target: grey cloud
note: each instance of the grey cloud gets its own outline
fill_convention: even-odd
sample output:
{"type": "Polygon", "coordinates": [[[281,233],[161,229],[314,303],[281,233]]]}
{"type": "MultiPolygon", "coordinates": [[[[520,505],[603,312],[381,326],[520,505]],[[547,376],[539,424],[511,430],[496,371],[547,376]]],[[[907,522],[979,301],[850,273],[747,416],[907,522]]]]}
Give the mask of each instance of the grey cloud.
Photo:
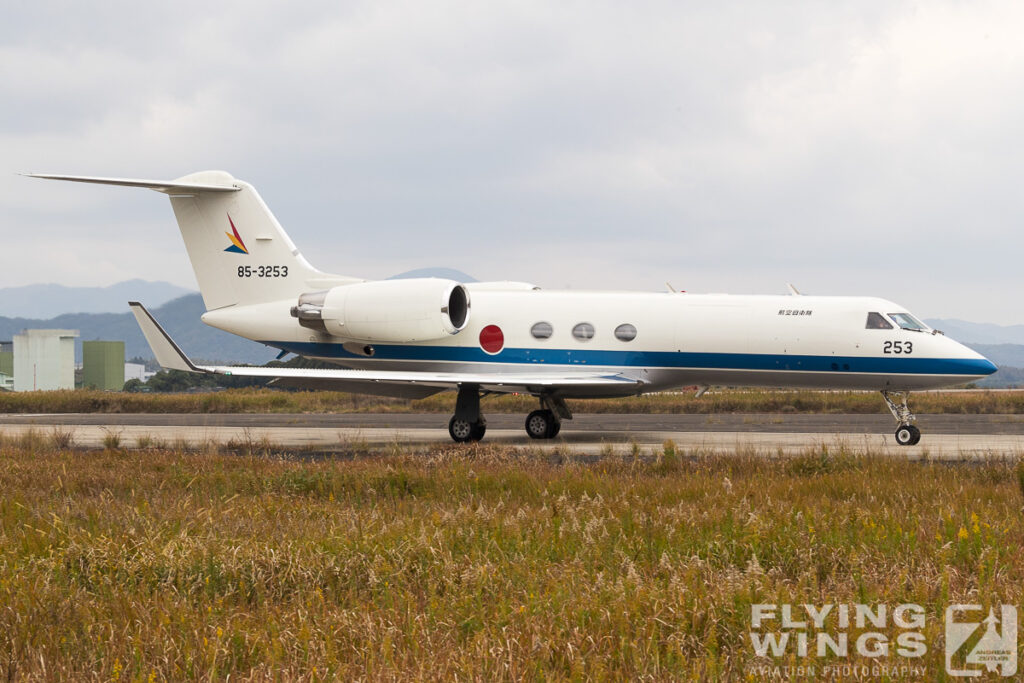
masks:
{"type": "MultiPolygon", "coordinates": [[[[43,2],[17,7],[0,31],[0,140],[12,169],[162,177],[221,167],[255,184],[299,245],[320,267],[380,277],[421,265],[449,265],[478,276],[523,278],[551,286],[660,288],[663,280],[686,276],[689,290],[779,291],[785,280],[804,280],[812,291],[885,294],[927,314],[1021,323],[1024,311],[985,301],[985,292],[1019,287],[1014,274],[991,271],[1022,249],[1020,192],[1023,50],[1014,32],[1022,13],[1013,3],[585,3],[348,3],[104,4],[98,7],[43,2]]],[[[120,189],[68,188],[10,176],[0,179],[1,231],[27,233],[20,243],[28,253],[45,253],[46,242],[66,240],[76,248],[51,269],[45,260],[0,273],[0,285],[90,276],[89,265],[116,239],[132,239],[133,230],[173,231],[169,209],[162,197],[120,189]]],[[[188,264],[138,244],[131,263],[111,265],[116,272],[160,270],[179,284],[192,285],[188,264]]]]}

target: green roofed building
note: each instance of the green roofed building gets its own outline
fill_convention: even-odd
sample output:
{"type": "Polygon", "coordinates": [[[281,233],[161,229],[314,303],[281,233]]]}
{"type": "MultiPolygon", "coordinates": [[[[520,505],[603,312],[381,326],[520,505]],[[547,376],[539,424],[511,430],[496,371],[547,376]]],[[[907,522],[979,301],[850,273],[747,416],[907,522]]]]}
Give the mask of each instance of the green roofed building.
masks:
{"type": "Polygon", "coordinates": [[[0,390],[13,390],[13,342],[0,342],[0,390]]]}
{"type": "Polygon", "coordinates": [[[0,342],[0,373],[13,378],[13,367],[14,363],[13,358],[13,342],[0,342]]]}
{"type": "Polygon", "coordinates": [[[84,341],[82,345],[83,357],[83,367],[82,384],[83,388],[93,388],[103,390],[121,391],[125,383],[125,343],[121,341],[84,341]]]}

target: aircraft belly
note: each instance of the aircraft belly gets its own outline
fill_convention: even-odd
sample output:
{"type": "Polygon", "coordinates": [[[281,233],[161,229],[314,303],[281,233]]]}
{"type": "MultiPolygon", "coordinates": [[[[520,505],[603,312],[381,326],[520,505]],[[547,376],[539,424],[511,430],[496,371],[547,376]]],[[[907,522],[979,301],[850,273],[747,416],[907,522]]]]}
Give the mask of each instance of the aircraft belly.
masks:
{"type": "Polygon", "coordinates": [[[792,389],[813,389],[914,391],[944,387],[968,382],[980,378],[974,376],[952,375],[896,374],[850,372],[733,370],[723,369],[674,369],[661,372],[651,371],[652,383],[645,387],[645,391],[657,391],[686,386],[717,386],[792,389]]]}
{"type": "MultiPolygon", "coordinates": [[[[351,359],[321,358],[345,367],[382,370],[438,372],[459,372],[501,375],[508,373],[521,374],[525,372],[542,377],[546,375],[564,375],[573,371],[604,372],[638,378],[644,381],[642,393],[677,389],[689,386],[723,386],[810,389],[866,390],[899,390],[914,391],[961,384],[984,376],[982,375],[854,372],[844,371],[759,370],[718,368],[681,368],[621,366],[571,365],[444,361],[351,359]]],[[[638,393],[635,387],[625,385],[621,390],[614,388],[579,387],[559,389],[560,395],[577,398],[627,396],[638,393]]]]}

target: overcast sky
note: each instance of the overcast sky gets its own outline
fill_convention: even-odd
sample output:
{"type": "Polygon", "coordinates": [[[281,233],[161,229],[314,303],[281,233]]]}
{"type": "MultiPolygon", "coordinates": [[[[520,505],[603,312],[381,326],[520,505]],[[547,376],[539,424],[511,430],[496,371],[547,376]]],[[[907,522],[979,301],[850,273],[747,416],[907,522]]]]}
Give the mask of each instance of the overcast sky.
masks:
{"type": "Polygon", "coordinates": [[[254,184],[311,263],[325,271],[375,278],[425,266],[457,267],[479,279],[524,279],[545,287],[662,289],[665,282],[692,292],[782,293],[791,281],[804,293],[883,295],[921,315],[1024,324],[1024,4],[1017,2],[716,2],[712,3],[384,2],[38,2],[7,3],[0,37],[0,287],[45,282],[98,286],[138,277],[196,287],[167,198],[145,190],[59,184],[16,176],[23,171],[172,179],[196,170],[220,168],[254,184]]]}

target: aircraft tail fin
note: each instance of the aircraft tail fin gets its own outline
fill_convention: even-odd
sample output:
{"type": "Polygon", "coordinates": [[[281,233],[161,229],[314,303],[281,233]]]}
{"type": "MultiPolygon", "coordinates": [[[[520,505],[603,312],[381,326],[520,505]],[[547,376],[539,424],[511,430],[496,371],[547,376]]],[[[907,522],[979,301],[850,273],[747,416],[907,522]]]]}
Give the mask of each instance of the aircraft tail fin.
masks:
{"type": "Polygon", "coordinates": [[[296,299],[301,293],[357,280],[353,278],[328,275],[314,268],[301,254],[253,187],[223,171],[206,171],[188,175],[172,181],[37,174],[26,174],[32,177],[90,183],[149,188],[169,196],[207,310],[287,299],[296,299]]]}

